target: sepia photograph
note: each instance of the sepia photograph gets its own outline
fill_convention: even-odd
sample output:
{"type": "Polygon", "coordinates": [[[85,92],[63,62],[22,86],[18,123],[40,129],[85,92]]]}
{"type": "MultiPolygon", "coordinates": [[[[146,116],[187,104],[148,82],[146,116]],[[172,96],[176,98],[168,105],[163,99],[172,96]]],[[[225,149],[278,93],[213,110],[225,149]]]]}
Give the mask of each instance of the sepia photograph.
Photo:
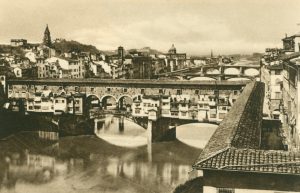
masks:
{"type": "Polygon", "coordinates": [[[0,0],[0,193],[293,193],[300,192],[300,0],[294,0],[0,0]]]}

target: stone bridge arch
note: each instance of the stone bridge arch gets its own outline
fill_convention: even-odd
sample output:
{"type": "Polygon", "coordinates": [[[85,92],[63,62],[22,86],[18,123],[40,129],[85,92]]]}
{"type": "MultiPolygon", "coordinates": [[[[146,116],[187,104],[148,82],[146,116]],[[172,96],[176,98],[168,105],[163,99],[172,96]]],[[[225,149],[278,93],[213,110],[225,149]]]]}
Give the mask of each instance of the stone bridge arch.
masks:
{"type": "Polygon", "coordinates": [[[114,95],[108,94],[106,95],[104,95],[100,98],[101,106],[103,109],[116,109],[117,107],[118,100],[114,95]]]}
{"type": "Polygon", "coordinates": [[[251,81],[252,79],[253,78],[245,77],[230,77],[225,80],[230,81],[251,81]]]}
{"type": "Polygon", "coordinates": [[[186,123],[188,124],[183,124],[176,127],[176,139],[188,145],[198,148],[204,148],[204,147],[217,128],[219,124],[209,123],[186,123]]]}
{"type": "Polygon", "coordinates": [[[210,67],[208,68],[204,68],[203,71],[204,74],[221,74],[220,70],[219,69],[219,68],[210,67]]]}
{"type": "Polygon", "coordinates": [[[202,76],[204,77],[198,76],[200,77],[193,77],[188,80],[195,81],[216,81],[217,79],[212,77],[202,76]]]}
{"type": "Polygon", "coordinates": [[[86,106],[88,110],[91,109],[96,108],[100,108],[101,106],[101,101],[99,97],[97,95],[93,94],[89,94],[88,96],[87,94],[86,101],[86,106]]]}
{"type": "Polygon", "coordinates": [[[118,109],[121,110],[131,111],[132,108],[131,108],[133,101],[134,97],[130,95],[125,94],[120,96],[119,96],[118,100],[117,98],[118,109]]]}
{"type": "Polygon", "coordinates": [[[248,68],[244,70],[244,74],[245,76],[249,76],[254,77],[259,75],[260,73],[258,69],[254,68],[248,68]]]}
{"type": "Polygon", "coordinates": [[[240,72],[240,68],[230,67],[229,68],[225,68],[224,70],[224,74],[227,75],[238,75],[242,72],[240,72]]]}

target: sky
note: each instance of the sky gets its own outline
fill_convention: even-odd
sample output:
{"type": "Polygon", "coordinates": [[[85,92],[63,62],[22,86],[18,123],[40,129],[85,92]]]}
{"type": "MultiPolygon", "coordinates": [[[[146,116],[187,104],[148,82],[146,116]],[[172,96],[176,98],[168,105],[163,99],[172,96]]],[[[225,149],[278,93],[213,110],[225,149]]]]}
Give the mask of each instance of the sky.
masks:
{"type": "Polygon", "coordinates": [[[10,39],[17,38],[24,38],[33,43],[41,42],[46,25],[48,23],[52,39],[59,38],[78,41],[82,43],[95,45],[99,50],[113,50],[122,45],[125,49],[149,47],[165,52],[174,44],[178,52],[188,53],[190,55],[210,54],[211,50],[216,54],[232,54],[236,53],[247,54],[255,52],[264,52],[266,47],[281,47],[281,40],[286,34],[291,35],[300,32],[300,16],[299,12],[300,0],[25,0],[0,0],[0,43],[9,43],[10,39]]]}

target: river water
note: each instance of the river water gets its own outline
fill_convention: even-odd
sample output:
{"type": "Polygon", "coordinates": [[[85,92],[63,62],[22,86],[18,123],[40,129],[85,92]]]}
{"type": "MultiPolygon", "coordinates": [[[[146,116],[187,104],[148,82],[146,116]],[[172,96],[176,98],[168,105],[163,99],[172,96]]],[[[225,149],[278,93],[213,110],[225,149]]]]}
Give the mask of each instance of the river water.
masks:
{"type": "Polygon", "coordinates": [[[177,128],[177,140],[168,142],[151,143],[150,151],[147,142],[147,133],[145,129],[126,119],[124,121],[124,127],[120,127],[119,123],[120,119],[109,115],[98,128],[96,136],[85,135],[87,136],[66,137],[55,140],[44,139],[46,134],[39,134],[36,132],[24,132],[15,134],[0,141],[1,158],[0,161],[0,192],[33,193],[63,193],[74,192],[78,193],[85,192],[100,192],[113,193],[118,192],[127,193],[165,193],[172,192],[176,186],[183,183],[191,177],[189,173],[191,166],[200,154],[202,149],[216,128],[214,125],[200,123],[181,126],[177,128]]]}

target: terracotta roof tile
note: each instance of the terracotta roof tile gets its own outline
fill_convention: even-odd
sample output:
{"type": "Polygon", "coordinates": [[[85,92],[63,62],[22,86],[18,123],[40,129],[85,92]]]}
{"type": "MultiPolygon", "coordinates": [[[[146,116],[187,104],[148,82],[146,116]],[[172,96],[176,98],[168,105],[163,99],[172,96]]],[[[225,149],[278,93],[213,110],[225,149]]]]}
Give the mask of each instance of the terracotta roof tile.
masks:
{"type": "Polygon", "coordinates": [[[237,101],[211,138],[201,154],[197,162],[193,167],[197,169],[232,170],[236,171],[261,172],[272,173],[293,174],[300,175],[300,153],[277,150],[260,150],[260,133],[262,118],[263,95],[264,91],[262,83],[254,82],[247,85],[237,101]]]}
{"type": "Polygon", "coordinates": [[[244,149],[230,148],[221,153],[218,154],[204,161],[197,164],[197,167],[203,169],[211,169],[234,170],[238,170],[258,172],[279,173],[300,174],[300,154],[291,152],[283,151],[260,150],[248,149],[244,149]],[[240,159],[241,156],[244,159],[240,159]]]}
{"type": "Polygon", "coordinates": [[[244,89],[242,93],[233,106],[230,111],[225,118],[221,123],[211,138],[201,154],[199,160],[205,159],[219,152],[231,147],[242,148],[249,148],[260,149],[260,135],[262,112],[264,89],[264,84],[257,82],[252,82],[247,85],[244,89]]]}

